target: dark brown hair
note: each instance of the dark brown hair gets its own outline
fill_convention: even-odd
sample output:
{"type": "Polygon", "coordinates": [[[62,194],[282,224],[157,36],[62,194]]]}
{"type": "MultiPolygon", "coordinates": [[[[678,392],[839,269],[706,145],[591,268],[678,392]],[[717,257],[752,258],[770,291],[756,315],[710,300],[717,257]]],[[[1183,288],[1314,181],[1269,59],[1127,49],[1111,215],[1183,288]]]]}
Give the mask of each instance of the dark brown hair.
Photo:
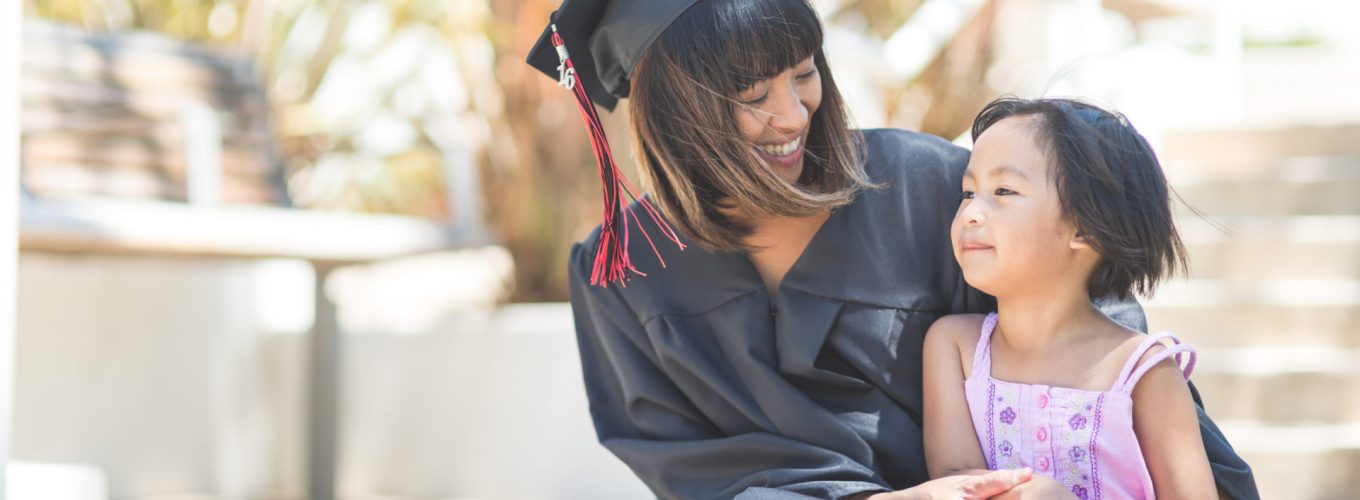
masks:
{"type": "Polygon", "coordinates": [[[643,181],[665,216],[704,248],[722,251],[749,250],[741,241],[753,228],[732,212],[762,216],[804,216],[850,203],[861,188],[869,186],[863,163],[863,141],[858,131],[851,129],[845,107],[822,51],[823,30],[816,12],[803,0],[706,0],[697,3],[672,23],[644,53],[631,77],[630,101],[631,127],[643,181]],[[802,175],[795,186],[780,179],[757,157],[752,145],[742,139],[736,121],[739,92],[793,67],[812,56],[821,78],[823,94],[820,106],[810,119],[802,175]]]}
{"type": "Polygon", "coordinates": [[[1127,299],[1134,293],[1149,297],[1161,279],[1187,269],[1185,249],[1176,229],[1171,211],[1171,192],[1155,153],[1144,137],[1132,126],[1124,115],[1074,100],[1062,99],[1023,99],[1007,97],[988,103],[976,118],[971,129],[974,141],[991,126],[1008,117],[1033,116],[1037,140],[1044,146],[1061,203],[1063,215],[1102,257],[1087,283],[1091,297],[1116,296],[1127,299]]]}

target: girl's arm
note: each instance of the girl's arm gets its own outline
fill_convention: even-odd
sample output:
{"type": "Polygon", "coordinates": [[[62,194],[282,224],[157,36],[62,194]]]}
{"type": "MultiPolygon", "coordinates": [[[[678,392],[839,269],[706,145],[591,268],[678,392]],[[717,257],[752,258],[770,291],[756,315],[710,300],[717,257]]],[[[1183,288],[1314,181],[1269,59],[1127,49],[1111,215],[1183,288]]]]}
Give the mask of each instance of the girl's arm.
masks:
{"type": "MultiPolygon", "coordinates": [[[[1194,499],[1219,498],[1200,432],[1198,417],[1185,377],[1173,359],[1167,359],[1150,369],[1137,383],[1132,394],[1133,404],[1134,429],[1151,476],[1156,496],[1163,499],[1194,499]]],[[[1163,348],[1157,347],[1150,350],[1145,357],[1150,356],[1163,348]]]]}
{"type": "Polygon", "coordinates": [[[932,479],[949,475],[983,473],[987,468],[972,422],[965,394],[964,383],[965,375],[962,344],[966,343],[969,332],[976,332],[981,325],[975,315],[955,315],[942,318],[933,324],[926,334],[923,348],[924,440],[928,471],[932,479]]]}

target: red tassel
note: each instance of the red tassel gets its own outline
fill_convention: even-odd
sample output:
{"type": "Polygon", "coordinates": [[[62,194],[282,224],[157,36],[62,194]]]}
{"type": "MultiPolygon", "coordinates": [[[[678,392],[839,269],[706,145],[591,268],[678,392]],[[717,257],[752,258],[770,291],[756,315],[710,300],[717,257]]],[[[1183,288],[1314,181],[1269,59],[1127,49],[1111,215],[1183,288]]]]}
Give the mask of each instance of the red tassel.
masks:
{"type": "Polygon", "coordinates": [[[646,239],[663,267],[667,267],[651,237],[636,216],[623,207],[623,197],[625,193],[640,205],[665,236],[683,250],[685,246],[670,226],[646,198],[640,197],[636,188],[621,172],[615,162],[599,117],[583,86],[577,85],[576,72],[563,41],[553,24],[553,42],[559,54],[559,84],[573,91],[584,121],[587,127],[603,186],[604,206],[602,229],[596,245],[596,252],[591,277],[591,285],[606,286],[610,283],[619,282],[625,286],[630,272],[646,276],[631,265],[627,250],[629,238],[629,218],[646,239]]]}

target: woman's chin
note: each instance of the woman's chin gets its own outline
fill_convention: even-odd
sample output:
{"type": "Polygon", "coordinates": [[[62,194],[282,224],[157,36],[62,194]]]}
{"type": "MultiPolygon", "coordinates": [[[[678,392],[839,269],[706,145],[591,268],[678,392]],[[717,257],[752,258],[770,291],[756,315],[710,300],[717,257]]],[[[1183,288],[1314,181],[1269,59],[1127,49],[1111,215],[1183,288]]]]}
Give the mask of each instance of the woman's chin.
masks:
{"type": "Polygon", "coordinates": [[[800,160],[798,163],[788,166],[772,166],[775,173],[782,179],[790,184],[797,184],[801,176],[803,164],[800,160]]]}

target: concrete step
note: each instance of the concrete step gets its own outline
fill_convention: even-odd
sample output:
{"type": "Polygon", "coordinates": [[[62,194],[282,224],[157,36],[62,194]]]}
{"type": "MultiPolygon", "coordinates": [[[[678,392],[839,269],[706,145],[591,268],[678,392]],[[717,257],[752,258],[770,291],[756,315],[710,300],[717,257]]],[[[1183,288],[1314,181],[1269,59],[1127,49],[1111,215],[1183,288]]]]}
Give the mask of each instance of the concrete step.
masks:
{"type": "Polygon", "coordinates": [[[1328,500],[1355,499],[1360,485],[1360,423],[1284,426],[1258,422],[1215,419],[1238,452],[1251,465],[1262,498],[1285,500],[1328,500]]]}
{"type": "Polygon", "coordinates": [[[1235,181],[1182,187],[1177,189],[1182,199],[1177,204],[1176,212],[1181,215],[1199,213],[1211,217],[1250,215],[1264,216],[1315,215],[1360,215],[1360,180],[1334,180],[1299,182],[1281,182],[1270,180],[1241,180],[1235,181]]]}
{"type": "Polygon", "coordinates": [[[1200,349],[1198,360],[1192,379],[1202,394],[1207,411],[1217,419],[1253,420],[1284,424],[1306,424],[1322,422],[1360,422],[1360,350],[1307,347],[1200,349]]]}
{"type": "Polygon", "coordinates": [[[1174,131],[1165,135],[1159,150],[1159,157],[1173,183],[1180,179],[1232,179],[1274,173],[1282,164],[1300,159],[1307,164],[1309,158],[1340,158],[1360,156],[1360,124],[1349,125],[1197,130],[1174,131]]]}
{"type": "Polygon", "coordinates": [[[1325,452],[1242,453],[1243,458],[1253,469],[1260,498],[1275,500],[1355,500],[1360,489],[1360,475],[1355,472],[1360,469],[1360,450],[1336,450],[1325,452]]]}
{"type": "Polygon", "coordinates": [[[1150,330],[1170,330],[1201,348],[1240,347],[1307,346],[1330,348],[1360,348],[1360,280],[1278,280],[1252,283],[1222,280],[1181,280],[1166,284],[1144,306],[1150,330]]]}
{"type": "Polygon", "coordinates": [[[1305,215],[1360,214],[1360,156],[1307,156],[1280,159],[1270,166],[1256,169],[1244,169],[1228,176],[1196,169],[1180,171],[1176,176],[1172,166],[1167,166],[1169,180],[1183,202],[1176,205],[1180,213],[1191,213],[1191,209],[1213,216],[1238,215],[1305,215]]]}
{"type": "Polygon", "coordinates": [[[1262,281],[1277,279],[1339,279],[1360,280],[1360,216],[1227,217],[1211,219],[1182,215],[1177,223],[1189,255],[1191,279],[1262,281]]]}

